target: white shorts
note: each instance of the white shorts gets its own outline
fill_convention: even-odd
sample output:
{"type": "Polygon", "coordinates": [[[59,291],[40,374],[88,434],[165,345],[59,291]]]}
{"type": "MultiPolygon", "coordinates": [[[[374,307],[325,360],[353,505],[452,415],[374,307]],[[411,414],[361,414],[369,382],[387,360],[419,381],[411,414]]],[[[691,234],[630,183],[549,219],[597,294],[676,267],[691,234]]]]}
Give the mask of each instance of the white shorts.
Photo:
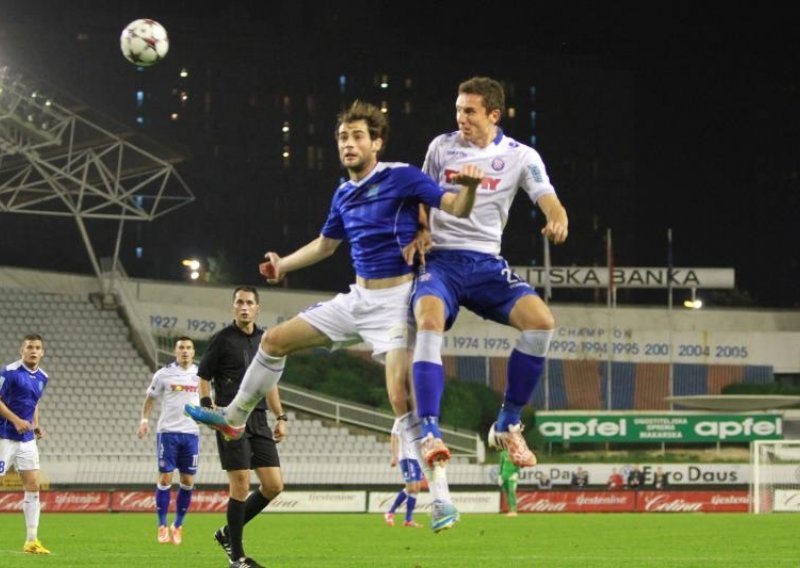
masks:
{"type": "Polygon", "coordinates": [[[362,342],[368,343],[373,348],[372,357],[378,361],[385,362],[386,351],[407,348],[409,331],[409,300],[413,280],[391,288],[372,290],[352,284],[349,293],[339,294],[329,301],[316,304],[297,315],[331,339],[333,343],[332,350],[362,342]]]}
{"type": "Polygon", "coordinates": [[[22,471],[36,470],[40,470],[39,455],[37,444],[35,440],[24,442],[2,438],[0,441],[0,476],[4,476],[10,469],[13,466],[18,473],[22,471]]]}

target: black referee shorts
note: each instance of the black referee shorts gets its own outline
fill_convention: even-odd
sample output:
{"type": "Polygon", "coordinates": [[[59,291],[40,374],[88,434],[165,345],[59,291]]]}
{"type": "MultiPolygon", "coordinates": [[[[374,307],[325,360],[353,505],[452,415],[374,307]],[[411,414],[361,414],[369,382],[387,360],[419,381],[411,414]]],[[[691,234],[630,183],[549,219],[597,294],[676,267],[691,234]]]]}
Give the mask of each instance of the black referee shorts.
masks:
{"type": "Polygon", "coordinates": [[[216,433],[217,446],[222,468],[226,471],[239,470],[252,470],[263,467],[280,467],[279,457],[274,439],[268,423],[266,411],[256,409],[251,413],[246,424],[245,434],[238,440],[226,441],[220,432],[216,433]]]}

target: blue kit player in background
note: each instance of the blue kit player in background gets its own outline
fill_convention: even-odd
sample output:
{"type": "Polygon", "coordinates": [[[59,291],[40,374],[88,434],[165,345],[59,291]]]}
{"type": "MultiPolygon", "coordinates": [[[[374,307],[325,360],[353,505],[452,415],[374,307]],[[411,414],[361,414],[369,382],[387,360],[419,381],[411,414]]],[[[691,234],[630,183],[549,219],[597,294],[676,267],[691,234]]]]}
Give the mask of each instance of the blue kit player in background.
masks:
{"type": "Polygon", "coordinates": [[[455,106],[458,131],[437,136],[429,146],[422,169],[446,188],[453,184],[452,176],[466,163],[477,164],[486,174],[478,190],[475,204],[468,218],[457,218],[440,208],[431,208],[428,220],[432,245],[417,281],[412,300],[417,331],[413,360],[413,376],[418,414],[422,421],[422,459],[429,463],[449,460],[450,452],[441,439],[438,423],[445,380],[441,354],[444,331],[452,326],[462,305],[486,319],[517,328],[521,333],[508,360],[507,381],[503,405],[489,433],[489,446],[507,449],[512,461],[520,468],[535,465],[536,459],[522,436],[521,411],[529,402],[542,374],[555,323],[549,308],[530,286],[514,272],[500,255],[501,239],[511,205],[520,187],[547,217],[542,234],[556,244],[564,242],[568,232],[567,214],[550,182],[542,160],[535,150],[507,136],[498,124],[505,111],[505,95],[500,82],[486,77],[475,77],[460,84],[455,106]]]}
{"type": "MultiPolygon", "coordinates": [[[[273,252],[268,252],[260,270],[270,283],[277,283],[288,273],[317,263],[332,255],[344,239],[348,240],[356,279],[349,292],[318,304],[266,331],[263,335],[258,353],[251,363],[232,402],[223,409],[210,409],[188,406],[186,411],[197,420],[229,433],[231,428],[241,428],[257,402],[278,383],[283,371],[287,355],[306,348],[319,347],[335,348],[364,341],[372,346],[374,359],[385,363],[387,388],[392,392],[394,385],[406,385],[408,367],[407,358],[409,298],[414,273],[402,249],[414,240],[418,228],[420,203],[439,208],[456,217],[468,215],[474,201],[476,188],[484,174],[469,164],[451,175],[450,183],[464,185],[448,193],[417,168],[407,164],[378,161],[388,139],[388,119],[375,105],[357,101],[339,115],[335,134],[341,163],[350,176],[335,191],[327,219],[318,237],[284,258],[273,252]]],[[[432,512],[432,529],[436,531],[446,528],[452,515],[434,508],[432,512]]],[[[410,411],[393,402],[396,415],[410,411]]]]}
{"type": "Polygon", "coordinates": [[[141,412],[141,419],[137,432],[138,438],[144,438],[149,432],[149,417],[156,399],[161,399],[161,410],[156,431],[156,444],[159,474],[155,496],[158,525],[158,542],[181,545],[183,537],[183,522],[191,503],[194,477],[197,472],[199,453],[199,429],[197,424],[183,413],[185,404],[199,404],[199,384],[198,369],[194,362],[195,350],[193,341],[187,337],[178,337],[174,348],[175,362],[155,372],[147,391],[141,412]],[[180,484],[176,499],[176,512],[174,522],[169,526],[167,520],[171,497],[171,487],[175,470],[180,472],[180,484]]]}
{"type": "Polygon", "coordinates": [[[40,467],[37,440],[43,438],[45,434],[39,423],[38,404],[48,383],[48,376],[39,366],[44,354],[44,342],[42,336],[34,333],[25,336],[20,349],[21,359],[0,369],[0,476],[4,476],[13,465],[20,476],[24,491],[23,511],[28,533],[22,550],[27,554],[51,554],[38,539],[38,532],[40,513],[39,484],[39,471],[40,467]]]}

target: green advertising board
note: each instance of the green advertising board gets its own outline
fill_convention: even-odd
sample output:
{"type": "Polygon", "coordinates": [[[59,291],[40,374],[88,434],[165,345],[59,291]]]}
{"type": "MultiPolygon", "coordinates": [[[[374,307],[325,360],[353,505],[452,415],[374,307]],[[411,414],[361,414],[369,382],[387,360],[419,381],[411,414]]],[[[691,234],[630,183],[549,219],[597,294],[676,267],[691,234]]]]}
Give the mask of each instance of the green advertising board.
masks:
{"type": "Polygon", "coordinates": [[[536,428],[546,442],[631,443],[693,443],[744,442],[783,439],[781,414],[762,413],[758,414],[687,414],[675,413],[653,414],[583,414],[540,412],[536,416],[536,428]]]}

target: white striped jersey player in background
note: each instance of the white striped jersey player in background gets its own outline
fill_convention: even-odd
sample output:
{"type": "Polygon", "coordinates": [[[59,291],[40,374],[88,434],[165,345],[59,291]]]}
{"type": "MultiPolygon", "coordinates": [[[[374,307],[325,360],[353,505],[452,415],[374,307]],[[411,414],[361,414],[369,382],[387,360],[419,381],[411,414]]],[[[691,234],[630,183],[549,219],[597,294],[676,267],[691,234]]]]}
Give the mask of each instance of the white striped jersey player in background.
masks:
{"type": "Polygon", "coordinates": [[[174,349],[175,361],[155,373],[147,390],[141,413],[141,418],[137,432],[139,439],[144,438],[149,432],[149,417],[156,399],[161,399],[161,409],[156,430],[156,447],[159,473],[155,495],[158,524],[158,542],[180,545],[183,539],[183,523],[191,503],[194,477],[197,472],[199,453],[199,428],[196,422],[184,414],[185,404],[199,404],[199,385],[198,368],[194,363],[195,350],[193,341],[187,337],[180,337],[176,340],[174,349]],[[171,497],[171,488],[175,470],[179,470],[180,482],[176,498],[176,511],[174,522],[170,525],[167,520],[171,497]]]}

